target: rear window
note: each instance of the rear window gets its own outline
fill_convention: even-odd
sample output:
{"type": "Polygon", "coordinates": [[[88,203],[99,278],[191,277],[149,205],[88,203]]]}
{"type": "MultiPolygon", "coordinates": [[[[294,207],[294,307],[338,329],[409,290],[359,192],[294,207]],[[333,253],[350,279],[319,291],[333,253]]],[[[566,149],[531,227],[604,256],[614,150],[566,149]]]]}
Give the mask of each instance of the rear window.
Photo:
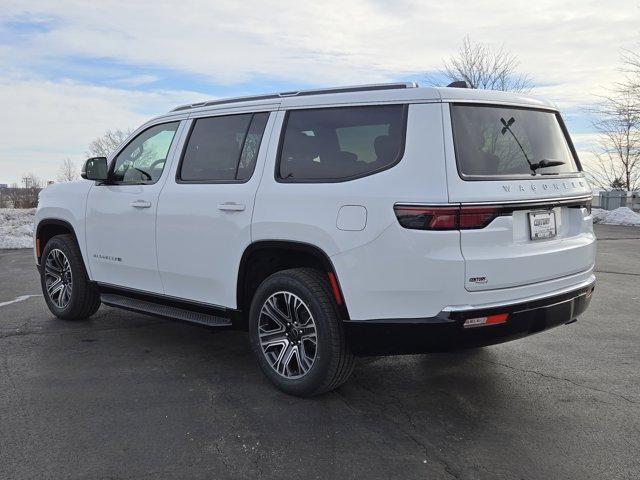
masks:
{"type": "Polygon", "coordinates": [[[555,113],[529,109],[453,104],[451,108],[452,122],[458,169],[462,176],[474,178],[520,176],[531,176],[533,172],[531,165],[535,167],[536,174],[554,175],[578,172],[579,170],[560,123],[559,117],[555,113]],[[563,162],[555,166],[544,166],[544,164],[563,162]]]}
{"type": "Polygon", "coordinates": [[[289,111],[281,147],[277,174],[281,181],[339,181],[371,174],[390,167],[401,159],[404,144],[405,116],[406,107],[402,105],[385,105],[381,106],[348,107],[298,110],[289,111]]]}

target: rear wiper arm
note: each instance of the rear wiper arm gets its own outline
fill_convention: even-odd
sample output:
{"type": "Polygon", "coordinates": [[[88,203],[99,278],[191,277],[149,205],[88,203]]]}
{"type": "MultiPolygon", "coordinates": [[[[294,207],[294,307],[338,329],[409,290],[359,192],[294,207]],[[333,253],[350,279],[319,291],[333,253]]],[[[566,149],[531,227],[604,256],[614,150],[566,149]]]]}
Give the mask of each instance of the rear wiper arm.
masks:
{"type": "Polygon", "coordinates": [[[513,132],[510,127],[515,123],[515,118],[511,117],[508,121],[501,117],[500,120],[503,125],[501,132],[504,135],[507,131],[511,134],[514,139],[522,152],[524,157],[533,173],[531,174],[536,175],[536,170],[540,168],[544,168],[562,165],[566,163],[564,161],[544,159],[534,163],[531,162],[526,153],[521,143],[517,137],[513,132]]]}
{"type": "Polygon", "coordinates": [[[555,160],[543,159],[531,165],[531,169],[535,172],[537,169],[563,165],[566,163],[563,161],[555,160]]]}
{"type": "Polygon", "coordinates": [[[507,122],[502,116],[500,120],[504,127],[501,130],[502,135],[505,135],[507,131],[510,133],[516,142],[523,154],[525,159],[533,173],[531,174],[535,175],[537,166],[532,163],[526,153],[521,143],[517,137],[513,132],[510,127],[515,123],[515,118],[511,117],[507,122]]]}

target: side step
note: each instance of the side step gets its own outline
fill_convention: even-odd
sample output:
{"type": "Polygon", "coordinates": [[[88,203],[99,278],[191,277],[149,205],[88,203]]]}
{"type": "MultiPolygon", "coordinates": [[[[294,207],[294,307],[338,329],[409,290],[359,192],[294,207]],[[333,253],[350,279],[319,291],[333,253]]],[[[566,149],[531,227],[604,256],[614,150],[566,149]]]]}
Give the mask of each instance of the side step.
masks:
{"type": "Polygon", "coordinates": [[[116,294],[104,293],[101,296],[101,301],[106,305],[151,315],[158,316],[170,319],[192,323],[208,326],[223,327],[233,326],[231,319],[220,316],[157,303],[116,294]]]}

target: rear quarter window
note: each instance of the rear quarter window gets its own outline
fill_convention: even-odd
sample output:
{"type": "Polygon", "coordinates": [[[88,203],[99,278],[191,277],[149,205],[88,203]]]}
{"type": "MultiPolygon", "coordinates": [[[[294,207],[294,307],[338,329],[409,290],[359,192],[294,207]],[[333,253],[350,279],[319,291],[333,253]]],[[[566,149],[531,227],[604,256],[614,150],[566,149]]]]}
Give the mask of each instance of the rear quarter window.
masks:
{"type": "Polygon", "coordinates": [[[381,105],[379,106],[347,107],[295,110],[288,112],[282,138],[276,175],[277,179],[284,182],[320,182],[343,181],[372,174],[395,165],[402,157],[405,141],[406,105],[381,105]]]}

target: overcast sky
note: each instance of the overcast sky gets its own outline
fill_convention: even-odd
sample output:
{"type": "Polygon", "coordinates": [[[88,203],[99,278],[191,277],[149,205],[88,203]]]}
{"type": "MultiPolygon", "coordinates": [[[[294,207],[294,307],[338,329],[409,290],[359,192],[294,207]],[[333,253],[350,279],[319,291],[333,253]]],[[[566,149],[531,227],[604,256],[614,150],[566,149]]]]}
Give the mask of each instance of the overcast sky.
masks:
{"type": "Polygon", "coordinates": [[[397,81],[425,82],[426,73],[436,71],[445,59],[456,52],[465,34],[475,40],[505,47],[519,57],[522,71],[533,77],[536,94],[548,97],[560,105],[581,155],[587,155],[591,138],[589,123],[579,107],[593,103],[594,97],[622,75],[617,70],[621,48],[640,50],[640,2],[612,0],[464,1],[325,1],[321,2],[219,1],[182,0],[178,2],[146,1],[111,2],[3,0],[0,10],[0,99],[2,106],[0,130],[0,183],[12,183],[30,171],[44,180],[54,179],[59,165],[66,156],[80,164],[90,141],[108,129],[129,129],[180,104],[204,99],[310,87],[397,81]]]}

